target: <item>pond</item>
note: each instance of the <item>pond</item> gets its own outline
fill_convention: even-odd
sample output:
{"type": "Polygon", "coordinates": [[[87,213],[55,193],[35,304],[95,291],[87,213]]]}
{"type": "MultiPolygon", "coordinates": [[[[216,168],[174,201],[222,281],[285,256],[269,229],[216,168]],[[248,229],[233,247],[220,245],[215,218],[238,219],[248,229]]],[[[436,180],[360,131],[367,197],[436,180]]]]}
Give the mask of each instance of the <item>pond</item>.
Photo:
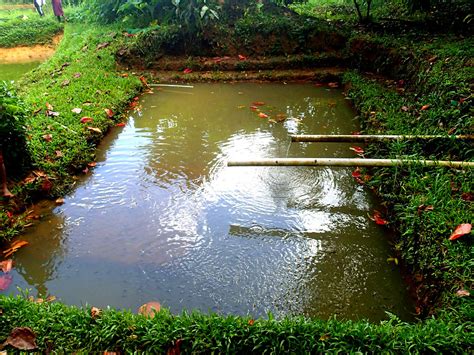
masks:
{"type": "Polygon", "coordinates": [[[97,165],[58,208],[45,201],[36,207],[43,220],[21,237],[31,243],[15,254],[14,282],[12,288],[30,289],[31,295],[44,297],[51,295],[68,304],[136,309],[142,304],[155,299],[178,314],[184,309],[266,317],[268,311],[277,316],[298,315],[352,319],[366,318],[375,321],[387,318],[386,310],[408,321],[413,308],[398,268],[386,260],[392,255],[387,228],[374,224],[368,216],[378,207],[370,191],[353,180],[350,168],[266,167],[226,167],[228,159],[274,157],[355,157],[349,145],[338,143],[290,143],[289,134],[348,134],[359,129],[354,113],[341,91],[308,84],[283,84],[234,83],[230,84],[195,84],[193,88],[163,88],[140,98],[141,110],[132,114],[126,127],[113,129],[97,151],[97,165]],[[271,118],[260,118],[257,111],[250,109],[257,102],[259,110],[271,118]],[[285,122],[272,122],[284,118],[285,122]]]}
{"type": "Polygon", "coordinates": [[[20,63],[10,64],[0,63],[0,80],[10,81],[13,80],[18,80],[24,74],[30,71],[39,66],[40,62],[28,62],[24,63],[20,63]]]}

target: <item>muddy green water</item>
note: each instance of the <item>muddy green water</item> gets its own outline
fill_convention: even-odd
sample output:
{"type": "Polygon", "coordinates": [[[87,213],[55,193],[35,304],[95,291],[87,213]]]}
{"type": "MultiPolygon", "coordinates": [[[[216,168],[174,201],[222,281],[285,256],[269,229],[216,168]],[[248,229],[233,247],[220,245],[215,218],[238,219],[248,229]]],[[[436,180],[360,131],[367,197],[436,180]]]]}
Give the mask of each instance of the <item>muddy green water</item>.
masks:
{"type": "Polygon", "coordinates": [[[7,64],[0,64],[0,80],[7,80],[5,81],[18,80],[24,74],[28,72],[37,67],[41,63],[37,62],[31,62],[27,63],[7,64]]]}
{"type": "Polygon", "coordinates": [[[98,149],[97,167],[78,186],[62,206],[53,208],[43,203],[43,220],[21,237],[31,244],[15,253],[14,286],[30,289],[32,294],[44,297],[51,294],[67,304],[86,304],[135,309],[146,301],[157,300],[174,312],[189,309],[265,317],[269,310],[278,316],[297,314],[326,318],[336,315],[340,318],[381,320],[388,311],[409,320],[412,307],[398,269],[386,260],[391,256],[386,228],[377,225],[367,217],[377,207],[370,192],[355,182],[349,168],[280,168],[226,167],[225,161],[232,158],[271,157],[354,157],[347,144],[290,144],[288,134],[350,133],[358,128],[353,112],[340,91],[299,84],[240,84],[198,84],[192,89],[167,88],[143,97],[141,112],[133,114],[125,128],[116,128],[98,149]],[[289,118],[283,123],[273,123],[261,118],[248,107],[255,101],[264,101],[261,111],[273,117],[281,113],[289,118]]]}

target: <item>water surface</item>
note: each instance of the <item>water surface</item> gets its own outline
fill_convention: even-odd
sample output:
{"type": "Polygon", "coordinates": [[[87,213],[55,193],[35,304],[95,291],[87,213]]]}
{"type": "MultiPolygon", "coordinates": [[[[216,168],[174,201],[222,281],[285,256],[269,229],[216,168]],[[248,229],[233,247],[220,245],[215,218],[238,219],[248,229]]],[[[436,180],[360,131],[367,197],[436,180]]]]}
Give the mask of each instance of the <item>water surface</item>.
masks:
{"type": "Polygon", "coordinates": [[[347,144],[290,143],[288,134],[347,134],[358,129],[354,114],[341,92],[302,84],[239,84],[196,84],[193,89],[165,88],[141,99],[141,111],[133,114],[125,128],[112,131],[97,151],[97,166],[60,207],[52,208],[44,202],[42,221],[21,237],[31,243],[15,254],[14,286],[31,289],[33,294],[44,297],[51,294],[68,304],[91,304],[99,307],[136,308],[147,301],[157,300],[174,312],[189,309],[265,317],[269,310],[278,316],[299,314],[326,318],[336,315],[340,318],[381,320],[389,311],[409,320],[412,307],[397,268],[386,260],[393,255],[388,244],[387,230],[371,221],[368,216],[377,207],[369,191],[354,181],[349,168],[267,167],[225,167],[228,159],[270,157],[354,157],[347,144]],[[259,109],[273,118],[287,116],[286,122],[277,123],[261,118],[249,108],[255,100],[265,102],[259,109]]]}
{"type": "Polygon", "coordinates": [[[10,81],[13,80],[18,80],[24,74],[30,71],[39,66],[40,62],[29,62],[27,63],[4,64],[0,63],[0,80],[10,81]]]}

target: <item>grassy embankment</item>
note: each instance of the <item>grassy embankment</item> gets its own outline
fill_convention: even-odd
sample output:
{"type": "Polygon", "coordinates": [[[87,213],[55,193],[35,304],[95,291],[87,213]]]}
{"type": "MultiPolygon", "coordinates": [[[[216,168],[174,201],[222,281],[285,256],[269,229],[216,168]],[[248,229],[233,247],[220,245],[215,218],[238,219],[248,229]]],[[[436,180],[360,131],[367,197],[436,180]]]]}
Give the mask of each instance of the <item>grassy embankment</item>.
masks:
{"type": "MultiPolygon", "coordinates": [[[[456,297],[456,291],[472,288],[472,244],[469,236],[453,242],[448,241],[449,234],[457,224],[471,222],[473,205],[467,198],[472,191],[472,172],[441,169],[403,168],[374,170],[369,185],[376,189],[389,205],[390,225],[401,232],[396,247],[403,261],[421,287],[417,288],[420,298],[432,297],[442,309],[434,320],[429,318],[418,324],[406,324],[393,320],[381,323],[304,320],[259,320],[254,322],[246,318],[196,315],[174,316],[165,311],[153,319],[110,310],[95,318],[88,311],[56,304],[37,304],[21,299],[3,298],[1,304],[0,333],[3,340],[15,326],[29,326],[35,331],[40,349],[52,348],[65,351],[84,350],[166,351],[179,341],[182,350],[209,352],[213,350],[233,352],[272,350],[282,352],[326,351],[399,352],[466,352],[472,345],[471,297],[456,297]]],[[[114,52],[122,41],[120,34],[113,40],[109,30],[93,30],[72,24],[67,27],[64,40],[56,56],[24,81],[33,82],[21,95],[34,108],[44,109],[29,122],[29,147],[35,168],[45,172],[53,184],[52,195],[60,194],[71,174],[82,170],[93,158],[93,146],[103,135],[86,127],[99,128],[103,132],[115,123],[104,114],[105,107],[120,112],[139,87],[138,79],[123,78],[115,71],[114,52]],[[44,116],[46,102],[51,104],[59,116],[44,116]],[[94,120],[84,125],[79,122],[81,116],[92,116],[94,120]],[[97,50],[97,44],[111,41],[111,46],[97,50]],[[79,116],[70,111],[77,106],[84,110],[79,116]]],[[[384,47],[410,59],[409,63],[398,67],[396,79],[406,82],[389,88],[382,82],[365,78],[356,72],[349,72],[344,79],[351,84],[349,93],[361,112],[365,132],[405,133],[470,133],[472,122],[472,99],[469,95],[472,81],[472,65],[467,65],[472,57],[472,40],[466,39],[451,44],[443,38],[431,44],[407,47],[406,42],[380,40],[373,35],[362,42],[371,47],[377,46],[380,55],[370,63],[383,65],[384,47]],[[429,110],[420,110],[429,103],[429,110]]],[[[442,159],[470,159],[472,152],[468,145],[451,143],[447,145],[437,142],[434,146],[402,143],[367,147],[367,156],[394,156],[431,157],[442,159]]],[[[360,47],[357,52],[351,51],[352,65],[367,70],[377,68],[369,67],[360,47]]],[[[21,185],[16,192],[41,190],[44,180],[43,176],[35,180],[35,186],[21,185]]],[[[395,61],[386,66],[387,75],[395,66],[395,61]]]]}

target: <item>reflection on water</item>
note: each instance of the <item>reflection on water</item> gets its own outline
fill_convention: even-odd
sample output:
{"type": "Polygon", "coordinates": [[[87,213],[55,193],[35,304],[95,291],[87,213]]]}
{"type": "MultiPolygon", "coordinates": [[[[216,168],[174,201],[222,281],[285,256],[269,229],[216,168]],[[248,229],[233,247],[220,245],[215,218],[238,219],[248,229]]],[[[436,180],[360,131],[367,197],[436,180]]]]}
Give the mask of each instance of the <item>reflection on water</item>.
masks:
{"type": "Polygon", "coordinates": [[[353,114],[340,92],[304,84],[198,84],[192,89],[165,89],[142,98],[142,112],[134,115],[124,129],[113,131],[99,149],[96,169],[60,207],[46,209],[41,223],[24,236],[32,244],[16,253],[14,281],[20,288],[30,288],[41,297],[51,293],[66,303],[133,308],[151,300],[158,300],[175,312],[194,308],[230,313],[264,316],[270,311],[277,315],[301,314],[326,318],[335,315],[346,318],[384,319],[387,310],[408,320],[411,307],[399,274],[386,260],[391,255],[384,230],[369,220],[368,215],[374,208],[369,192],[353,181],[350,168],[276,168],[225,167],[227,159],[269,157],[352,157],[347,144],[290,144],[288,133],[303,134],[349,133],[357,129],[353,114]],[[260,109],[270,116],[284,115],[289,118],[283,123],[270,123],[248,108],[255,101],[266,102],[260,109]]]}

